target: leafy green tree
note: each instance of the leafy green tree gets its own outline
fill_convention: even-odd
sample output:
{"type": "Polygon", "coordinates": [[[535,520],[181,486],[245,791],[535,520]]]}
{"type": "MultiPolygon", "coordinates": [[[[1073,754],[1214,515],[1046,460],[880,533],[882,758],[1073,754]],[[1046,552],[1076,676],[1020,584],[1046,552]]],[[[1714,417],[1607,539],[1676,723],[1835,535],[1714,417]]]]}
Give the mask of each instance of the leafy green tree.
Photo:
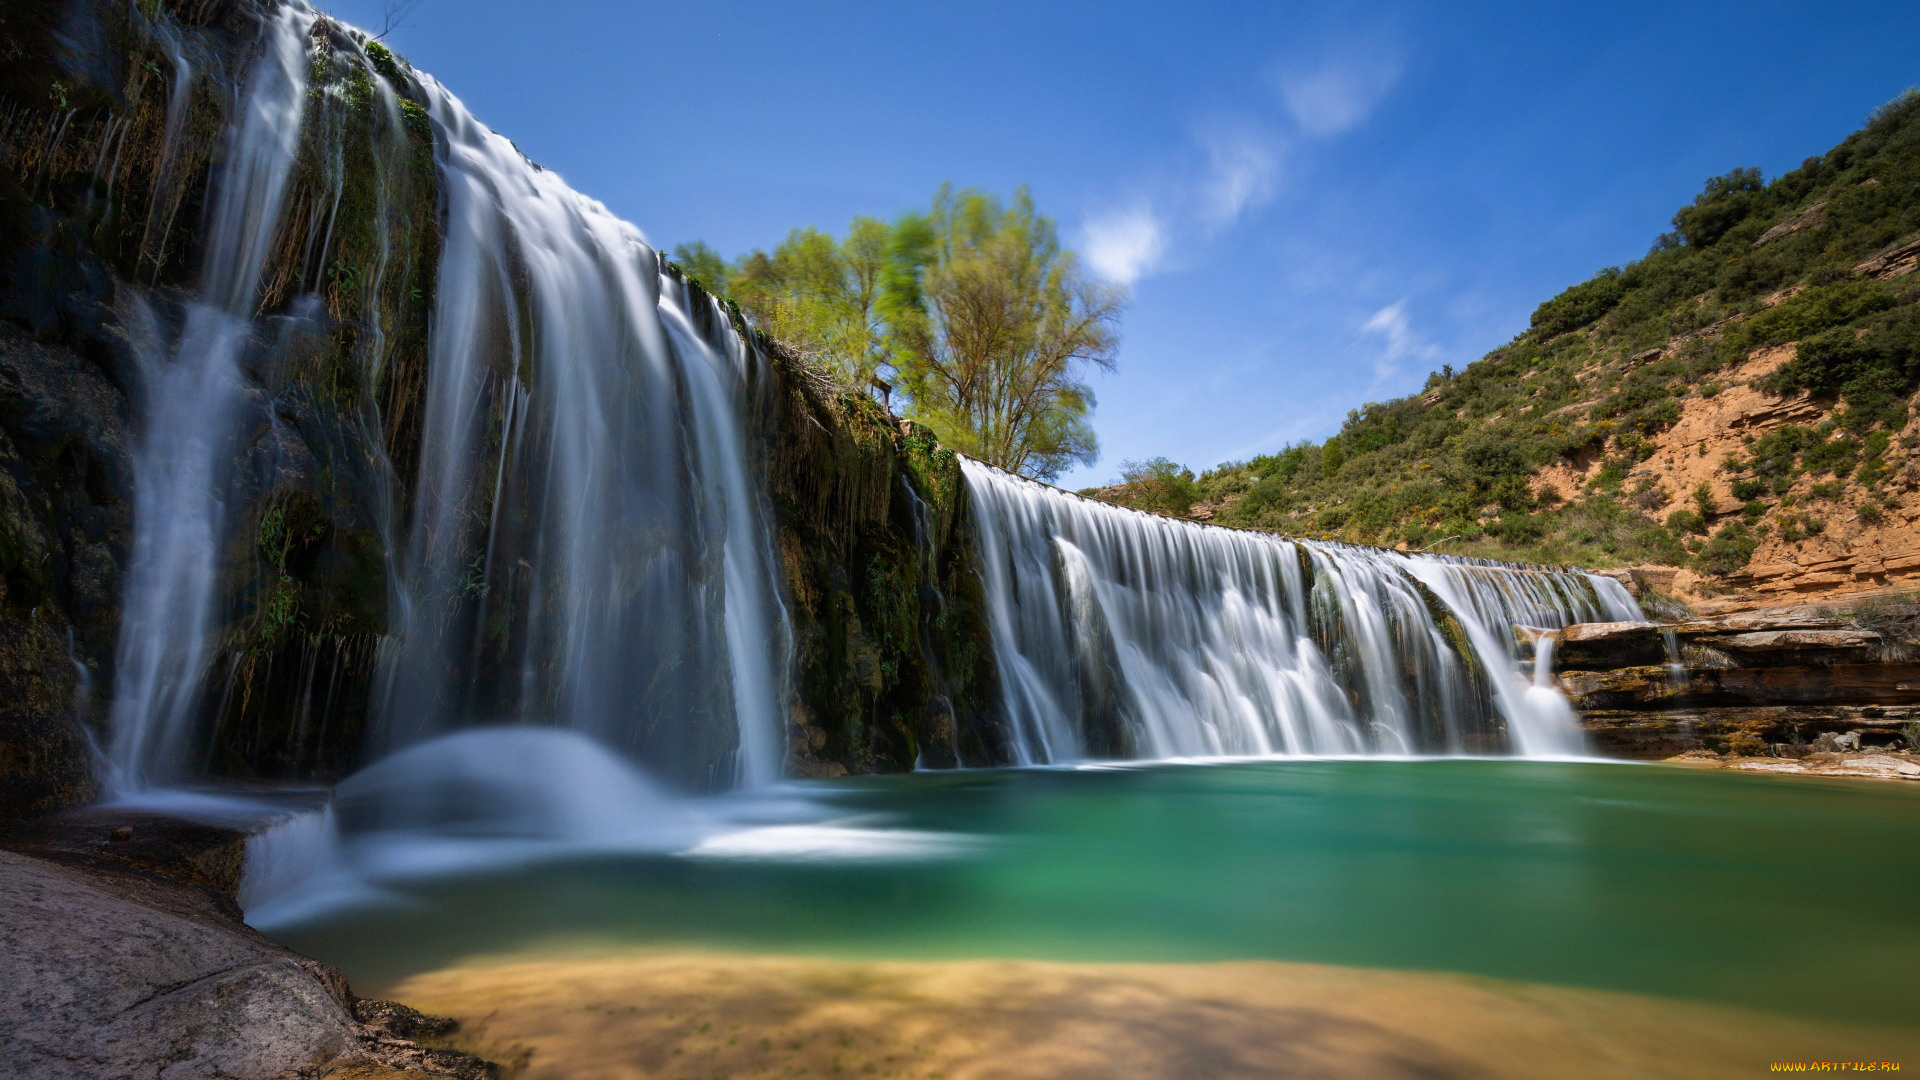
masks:
{"type": "Polygon", "coordinates": [[[1052,478],[1075,462],[1096,460],[1097,443],[1088,421],[1095,399],[1082,380],[1088,366],[1112,369],[1117,343],[1115,328],[1125,293],[1088,277],[1022,188],[1010,201],[945,186],[927,214],[907,214],[891,227],[872,217],[855,218],[841,240],[811,227],[793,230],[771,254],[756,250],[730,265],[703,243],[680,245],[673,257],[685,272],[738,303],[760,329],[862,390],[888,379],[900,389],[904,411],[933,428],[947,444],[1004,469],[1039,478],[1052,478]]]}
{"type": "Polygon", "coordinates": [[[764,331],[793,347],[797,352],[838,372],[852,384],[863,386],[873,380],[888,357],[878,306],[882,274],[886,267],[890,230],[875,218],[855,218],[843,242],[812,228],[793,230],[771,255],[756,251],[740,261],[729,278],[729,293],[764,331]]]}
{"type": "Polygon", "coordinates": [[[1143,461],[1125,461],[1121,467],[1122,482],[1129,488],[1129,506],[1177,517],[1188,517],[1198,494],[1194,474],[1188,469],[1164,457],[1157,457],[1143,461]]]}
{"type": "Polygon", "coordinates": [[[672,250],[671,259],[688,276],[695,280],[708,291],[724,298],[728,292],[730,274],[725,260],[708,245],[700,241],[678,245],[672,250]]]}
{"type": "Polygon", "coordinates": [[[944,442],[983,461],[1028,476],[1051,479],[1074,463],[1097,459],[1097,441],[1087,420],[1095,399],[1081,379],[1088,366],[1111,370],[1117,348],[1116,325],[1125,293],[1082,274],[1075,254],[1061,247],[1053,222],[1039,215],[1024,187],[1008,203],[986,194],[943,186],[926,218],[909,217],[895,226],[881,305],[892,346],[892,362],[907,396],[910,415],[934,428],[944,442]]]}

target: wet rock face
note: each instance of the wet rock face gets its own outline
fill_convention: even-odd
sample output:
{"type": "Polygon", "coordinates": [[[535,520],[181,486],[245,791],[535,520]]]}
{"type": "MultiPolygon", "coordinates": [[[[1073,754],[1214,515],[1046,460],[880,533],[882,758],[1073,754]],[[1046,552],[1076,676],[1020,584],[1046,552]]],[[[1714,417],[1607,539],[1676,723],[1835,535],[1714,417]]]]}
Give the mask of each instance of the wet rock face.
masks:
{"type": "Polygon", "coordinates": [[[238,921],[240,914],[236,901],[244,871],[246,834],[236,829],[164,817],[143,812],[88,807],[22,821],[0,822],[0,849],[146,877],[160,877],[205,889],[213,895],[208,902],[224,916],[238,921]]]}
{"type": "Polygon", "coordinates": [[[94,792],[82,724],[95,717],[102,702],[94,691],[94,674],[112,650],[131,520],[131,481],[126,449],[126,398],[102,367],[69,348],[37,342],[16,327],[0,321],[0,816],[45,812],[86,801],[94,792]]]}
{"type": "Polygon", "coordinates": [[[0,1057],[20,1080],[63,1080],[78,1076],[143,1076],[169,1080],[266,1077],[289,1070],[322,1067],[355,1053],[360,1039],[337,972],[295,955],[224,919],[190,891],[131,877],[119,882],[24,856],[0,852],[0,920],[8,929],[0,939],[0,1057]]]}
{"type": "MultiPolygon", "coordinates": [[[[104,733],[133,523],[132,461],[144,374],[165,358],[201,285],[209,192],[232,102],[256,51],[258,7],[222,0],[130,5],[109,0],[20,0],[0,12],[0,95],[13,105],[0,120],[0,710],[0,816],[51,810],[89,798],[83,729],[104,733]]],[[[229,466],[218,635],[202,710],[207,769],[223,776],[334,777],[354,767],[387,596],[383,524],[394,497],[386,461],[407,467],[417,435],[428,294],[437,242],[431,134],[409,128],[403,153],[375,135],[365,84],[336,96],[319,85],[352,79],[315,50],[315,92],[254,328],[240,361],[247,389],[229,466]],[[377,153],[397,178],[381,193],[368,179],[377,153]],[[361,284],[376,248],[390,270],[377,287],[361,284]],[[370,362],[367,341],[385,342],[380,364],[370,362]]]]}
{"type": "Polygon", "coordinates": [[[770,370],[758,410],[795,655],[794,690],[788,728],[789,772],[810,778],[963,765],[1002,765],[1011,759],[988,632],[971,506],[958,462],[925,428],[896,421],[871,399],[831,384],[765,341],[770,370]]]}

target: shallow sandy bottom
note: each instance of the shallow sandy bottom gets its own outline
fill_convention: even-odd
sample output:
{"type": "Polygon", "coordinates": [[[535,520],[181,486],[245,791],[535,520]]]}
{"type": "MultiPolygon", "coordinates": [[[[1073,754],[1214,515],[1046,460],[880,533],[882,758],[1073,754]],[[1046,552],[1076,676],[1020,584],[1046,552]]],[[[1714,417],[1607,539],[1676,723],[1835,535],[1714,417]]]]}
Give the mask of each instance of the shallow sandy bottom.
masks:
{"type": "Polygon", "coordinates": [[[1067,964],[1018,961],[868,962],[681,952],[602,953],[537,959],[499,958],[413,977],[390,989],[396,999],[464,1022],[455,1045],[508,1064],[513,1078],[583,1080],[909,1077],[948,1080],[1035,1078],[1422,1078],[1749,1077],[1767,1072],[1770,1060],[1903,1060],[1920,1065],[1920,1039],[1910,1035],[1807,1023],[1768,1015],[1658,999],[1456,976],[1261,962],[1210,964],[1067,964]]]}

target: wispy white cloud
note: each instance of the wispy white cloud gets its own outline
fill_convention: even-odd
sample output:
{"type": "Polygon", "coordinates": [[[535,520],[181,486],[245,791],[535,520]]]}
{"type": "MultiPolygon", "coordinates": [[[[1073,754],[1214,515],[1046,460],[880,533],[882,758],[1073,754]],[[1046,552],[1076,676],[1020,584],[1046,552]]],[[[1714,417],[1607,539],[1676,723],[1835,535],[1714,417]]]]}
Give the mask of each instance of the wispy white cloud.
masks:
{"type": "Polygon", "coordinates": [[[1237,221],[1243,213],[1271,200],[1280,172],[1280,145],[1273,136],[1251,129],[1235,131],[1213,131],[1202,138],[1208,157],[1207,167],[1193,188],[1199,216],[1211,229],[1221,229],[1237,221]]]}
{"type": "Polygon", "coordinates": [[[1253,210],[1271,200],[1281,174],[1282,144],[1277,138],[1255,126],[1216,127],[1199,132],[1185,168],[1162,176],[1157,182],[1140,186],[1149,193],[1093,213],[1081,225],[1081,248],[1089,265],[1104,278],[1129,285],[1161,269],[1174,254],[1176,240],[1212,240],[1253,210]]]}
{"type": "MultiPolygon", "coordinates": [[[[1190,247],[1210,243],[1273,200],[1285,176],[1285,164],[1298,140],[1285,135],[1273,118],[1259,120],[1261,111],[1274,112],[1270,98],[1264,107],[1195,130],[1193,145],[1182,154],[1182,161],[1132,185],[1140,195],[1130,202],[1094,212],[1081,225],[1082,248],[1090,266],[1104,277],[1129,285],[1190,254],[1190,247]]],[[[1398,81],[1404,65],[1399,51],[1376,41],[1355,40],[1308,60],[1275,62],[1265,72],[1298,130],[1311,137],[1328,137],[1363,123],[1398,81]]]]}
{"type": "Polygon", "coordinates": [[[1167,244],[1166,229],[1158,213],[1144,199],[1131,205],[1107,211],[1088,220],[1083,226],[1082,250],[1088,262],[1096,273],[1116,283],[1130,285],[1154,269],[1165,252],[1167,244]]]}
{"type": "Polygon", "coordinates": [[[1317,138],[1341,134],[1364,122],[1392,90],[1403,72],[1404,60],[1398,51],[1382,45],[1354,45],[1312,60],[1281,60],[1272,65],[1268,72],[1289,114],[1302,131],[1317,138]]]}
{"type": "Polygon", "coordinates": [[[1373,359],[1373,378],[1365,393],[1374,393],[1403,372],[1405,363],[1411,360],[1430,361],[1438,357],[1440,350],[1416,332],[1407,311],[1407,302],[1403,299],[1376,311],[1361,327],[1361,336],[1377,341],[1378,347],[1373,359]]]}

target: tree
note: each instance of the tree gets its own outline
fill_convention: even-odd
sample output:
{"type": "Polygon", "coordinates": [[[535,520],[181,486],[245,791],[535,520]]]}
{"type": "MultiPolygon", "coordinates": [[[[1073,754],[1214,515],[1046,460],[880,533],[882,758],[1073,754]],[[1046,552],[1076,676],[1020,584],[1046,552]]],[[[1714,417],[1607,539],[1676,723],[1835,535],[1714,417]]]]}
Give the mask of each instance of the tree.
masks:
{"type": "Polygon", "coordinates": [[[401,27],[405,20],[420,4],[422,0],[386,0],[383,4],[383,19],[381,31],[370,39],[375,42],[381,41],[401,27]]]}
{"type": "Polygon", "coordinates": [[[1189,517],[1199,492],[1192,471],[1164,457],[1157,457],[1143,461],[1126,461],[1122,463],[1122,483],[1128,488],[1126,504],[1141,509],[1177,517],[1189,517]]]}
{"type": "Polygon", "coordinates": [[[672,250],[671,259],[686,276],[697,282],[710,293],[723,298],[728,294],[730,274],[726,262],[720,255],[704,242],[695,241],[690,243],[678,245],[672,250]]]}
{"type": "Polygon", "coordinates": [[[1032,477],[1052,478],[1076,461],[1093,462],[1098,444],[1087,421],[1095,400],[1081,379],[1088,364],[1111,370],[1124,292],[1084,277],[1074,254],[1061,247],[1052,221],[1038,215],[1024,188],[1008,203],[975,191],[955,193],[949,185],[938,193],[930,214],[908,214],[891,227],[869,216],[854,219],[843,240],[809,227],[793,230],[771,254],[756,250],[730,265],[703,243],[680,245],[672,255],[685,272],[736,302],[761,330],[861,390],[885,376],[898,386],[905,412],[933,428],[946,444],[997,466],[1032,477]]]}
{"type": "Polygon", "coordinates": [[[831,368],[855,386],[864,387],[875,377],[888,358],[878,304],[889,245],[890,229],[874,218],[862,217],[854,220],[843,243],[813,228],[794,229],[771,256],[757,250],[741,260],[727,280],[729,293],[766,333],[785,342],[804,357],[831,368]]]}
{"type": "Polygon", "coordinates": [[[1061,248],[1053,222],[1038,215],[1024,187],[1008,203],[976,191],[955,192],[946,185],[926,218],[908,217],[894,228],[879,308],[888,327],[892,362],[907,396],[909,415],[930,425],[947,444],[988,463],[1027,476],[1050,479],[1073,464],[1097,459],[1097,441],[1087,421],[1095,400],[1081,379],[1088,364],[1111,371],[1117,346],[1115,324],[1124,305],[1123,291],[1085,277],[1074,254],[1061,248]]]}

